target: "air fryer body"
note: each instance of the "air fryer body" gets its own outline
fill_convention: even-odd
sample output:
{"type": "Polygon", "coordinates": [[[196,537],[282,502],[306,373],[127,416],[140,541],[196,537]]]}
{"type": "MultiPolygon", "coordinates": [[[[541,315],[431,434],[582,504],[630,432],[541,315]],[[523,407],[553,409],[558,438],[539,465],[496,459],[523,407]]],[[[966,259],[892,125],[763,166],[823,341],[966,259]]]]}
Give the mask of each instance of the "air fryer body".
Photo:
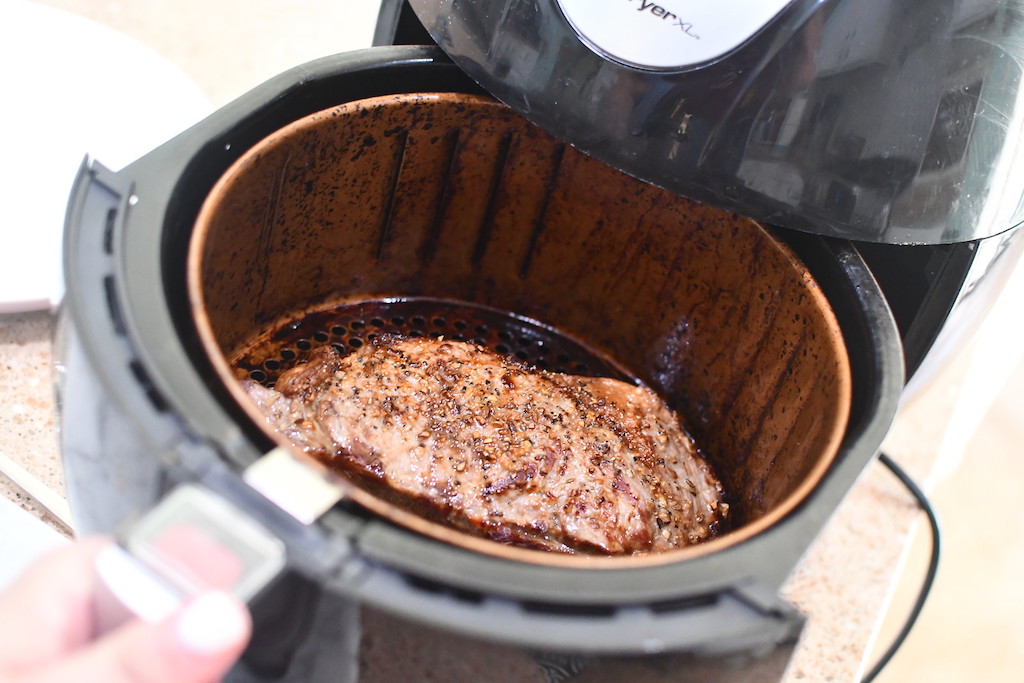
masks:
{"type": "MultiPolygon", "coordinates": [[[[995,261],[1005,267],[1019,213],[1020,187],[1010,182],[1017,164],[1016,99],[1019,76],[1016,7],[1005,2],[782,2],[760,30],[716,57],[681,67],[633,65],[576,32],[556,0],[463,1],[401,0],[384,3],[375,48],[317,60],[274,78],[116,174],[91,159],[84,165],[69,206],[65,253],[67,292],[61,324],[60,411],[67,489],[81,531],[110,532],[153,505],[178,482],[197,481],[240,505],[286,542],[291,573],[257,611],[257,632],[278,647],[265,650],[264,670],[279,675],[303,646],[310,660],[324,659],[331,647],[309,635],[311,621],[351,620],[351,610],[297,616],[281,594],[326,606],[325,593],[383,608],[409,619],[534,650],[598,654],[762,652],[797,637],[803,617],[778,597],[779,588],[878,449],[893,419],[906,381],[939,336],[951,312],[995,261]],[[692,199],[770,223],[824,292],[842,331],[854,380],[848,426],[836,457],[815,489],[786,517],[744,542],[678,562],[629,568],[585,569],[522,563],[441,543],[343,502],[313,525],[300,524],[244,483],[239,473],[270,446],[220,381],[197,334],[184,267],[196,218],[213,185],[235,161],[268,135],[314,112],[376,96],[420,92],[492,94],[540,127],[605,163],[692,199]],[[382,44],[427,41],[423,26],[442,48],[382,44]]],[[[358,625],[344,621],[350,640],[358,637],[358,625]]],[[[656,3],[622,3],[630,12],[656,3]]]]}
{"type": "MultiPolygon", "coordinates": [[[[82,531],[111,531],[154,503],[179,481],[198,481],[242,505],[285,540],[296,579],[314,591],[324,590],[446,628],[532,648],[606,653],[759,651],[796,637],[803,618],[777,596],[778,589],[878,447],[894,415],[903,381],[899,340],[885,302],[861,258],[848,243],[795,233],[786,240],[821,285],[840,323],[855,380],[849,425],[835,460],[818,487],[784,520],[741,544],[682,562],[638,568],[584,570],[518,563],[448,546],[343,504],[312,526],[299,524],[243,483],[238,473],[268,446],[216,379],[198,342],[184,284],[187,242],[201,203],[220,174],[251,145],[290,121],[341,102],[400,92],[479,92],[477,87],[433,48],[376,48],[320,60],[274,79],[116,174],[91,161],[83,169],[70,205],[66,252],[68,292],[63,319],[61,414],[67,486],[82,531]]],[[[268,622],[282,629],[281,614],[273,614],[268,622]]]]}

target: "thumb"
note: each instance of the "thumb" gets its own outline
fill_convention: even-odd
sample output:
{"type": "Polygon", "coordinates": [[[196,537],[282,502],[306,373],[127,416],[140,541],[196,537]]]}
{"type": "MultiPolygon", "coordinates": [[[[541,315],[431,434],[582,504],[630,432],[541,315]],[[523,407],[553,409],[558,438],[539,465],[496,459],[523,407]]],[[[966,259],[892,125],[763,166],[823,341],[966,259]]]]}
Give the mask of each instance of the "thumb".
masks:
{"type": "Polygon", "coordinates": [[[138,621],[131,622],[69,658],[39,672],[39,678],[31,678],[32,683],[54,683],[66,681],[101,681],[109,683],[205,683],[221,679],[241,654],[251,634],[251,621],[247,610],[238,600],[223,592],[212,591],[198,596],[165,621],[154,624],[138,621]]]}

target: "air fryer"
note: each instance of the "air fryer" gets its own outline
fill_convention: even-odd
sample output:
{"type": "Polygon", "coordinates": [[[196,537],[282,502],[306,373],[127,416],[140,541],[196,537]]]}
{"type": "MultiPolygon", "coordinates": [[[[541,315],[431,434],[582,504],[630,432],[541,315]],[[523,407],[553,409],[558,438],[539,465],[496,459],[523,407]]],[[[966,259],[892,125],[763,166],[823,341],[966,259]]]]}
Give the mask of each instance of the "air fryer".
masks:
{"type": "MultiPolygon", "coordinates": [[[[255,603],[256,640],[237,675],[282,679],[339,654],[324,634],[359,633],[354,610],[326,611],[334,598],[375,606],[406,619],[534,651],[612,655],[761,653],[797,638],[804,618],[778,596],[779,588],[883,441],[904,389],[904,362],[916,367],[961,293],[974,259],[960,257],[959,245],[876,247],[767,220],[785,214],[751,210],[764,201],[718,205],[665,183],[638,180],[637,165],[604,158],[608,140],[581,126],[595,150],[566,137],[567,129],[497,86],[454,54],[454,61],[435,46],[380,46],[308,63],[267,82],[116,174],[87,159],[70,201],[65,250],[67,292],[61,328],[60,412],[68,494],[82,531],[118,530],[183,482],[197,483],[239,506],[285,543],[289,571],[255,603]],[[351,483],[339,503],[313,524],[299,521],[242,480],[241,471],[280,443],[237,387],[240,376],[266,382],[321,344],[350,350],[383,332],[459,337],[545,368],[643,381],[674,407],[728,485],[738,513],[733,531],[706,544],[654,556],[615,558],[560,556],[496,544],[432,524],[351,483]],[[914,294],[888,274],[922,261],[931,275],[914,294]],[[901,354],[901,334],[916,345],[913,357],[901,354]]],[[[414,6],[435,38],[462,34],[463,23],[431,17],[425,3],[385,3],[378,35],[403,43],[396,26],[423,35],[410,9],[414,6]]],[[[513,2],[503,8],[462,3],[485,36],[496,16],[521,20],[531,3],[513,2]]],[[[574,107],[547,109],[570,122],[574,107]]]]}

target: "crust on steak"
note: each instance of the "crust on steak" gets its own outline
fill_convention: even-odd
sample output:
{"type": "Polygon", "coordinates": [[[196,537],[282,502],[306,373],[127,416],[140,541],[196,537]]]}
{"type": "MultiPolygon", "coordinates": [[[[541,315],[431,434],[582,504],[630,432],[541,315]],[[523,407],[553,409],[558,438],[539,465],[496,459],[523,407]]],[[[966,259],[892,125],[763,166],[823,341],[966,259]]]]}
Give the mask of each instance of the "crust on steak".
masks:
{"type": "Polygon", "coordinates": [[[583,377],[534,369],[474,344],[430,338],[381,337],[346,355],[324,346],[306,362],[283,373],[272,390],[248,379],[244,382],[247,393],[261,407],[269,424],[294,444],[390,500],[450,526],[502,542],[547,550],[619,555],[666,551],[716,537],[728,516],[721,484],[671,411],[651,389],[608,378],[583,377]]]}

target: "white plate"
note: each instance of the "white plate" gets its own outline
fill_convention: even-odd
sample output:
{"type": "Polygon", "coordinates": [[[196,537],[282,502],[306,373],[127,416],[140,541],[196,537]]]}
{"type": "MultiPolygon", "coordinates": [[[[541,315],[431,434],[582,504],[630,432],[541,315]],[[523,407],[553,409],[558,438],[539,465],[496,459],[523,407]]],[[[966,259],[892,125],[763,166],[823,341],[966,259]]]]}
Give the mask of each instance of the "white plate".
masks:
{"type": "Polygon", "coordinates": [[[111,29],[67,12],[21,0],[0,1],[0,75],[5,96],[0,115],[0,151],[4,167],[0,171],[0,255],[0,313],[52,308],[62,296],[61,247],[65,211],[73,179],[87,153],[110,168],[119,169],[203,118],[213,109],[207,97],[182,71],[143,45],[111,29]]]}
{"type": "Polygon", "coordinates": [[[8,499],[0,497],[0,536],[3,540],[3,548],[0,554],[0,590],[20,575],[31,562],[43,554],[68,542],[66,538],[44,523],[8,499]]]}

